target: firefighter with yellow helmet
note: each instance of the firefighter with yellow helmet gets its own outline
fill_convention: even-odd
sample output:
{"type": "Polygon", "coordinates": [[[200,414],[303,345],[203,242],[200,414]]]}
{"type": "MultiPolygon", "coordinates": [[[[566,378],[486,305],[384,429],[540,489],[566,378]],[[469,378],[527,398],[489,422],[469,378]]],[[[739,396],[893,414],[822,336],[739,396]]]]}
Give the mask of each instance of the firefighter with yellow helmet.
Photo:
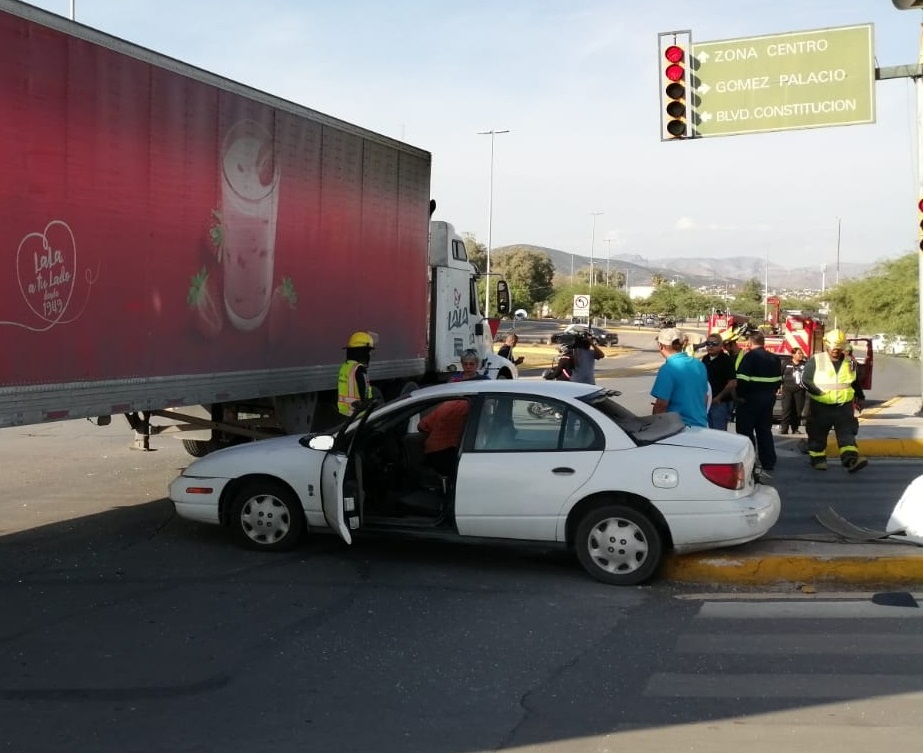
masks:
{"type": "Polygon", "coordinates": [[[868,465],[867,459],[859,455],[856,439],[856,421],[854,417],[854,401],[860,410],[864,404],[865,397],[858,379],[856,361],[845,355],[846,341],[844,333],[837,328],[825,333],[824,339],[825,351],[814,355],[805,365],[802,382],[810,400],[810,407],[805,426],[807,435],[807,447],[811,465],[815,470],[827,470],[826,451],[827,437],[832,427],[835,433],[842,465],[852,474],[868,465]]]}
{"type": "Polygon", "coordinates": [[[373,333],[362,331],[356,331],[349,337],[346,347],[346,359],[340,368],[338,378],[338,392],[337,407],[340,414],[347,416],[352,414],[357,404],[372,397],[372,388],[368,378],[368,368],[371,356],[371,351],[375,348],[376,337],[373,333]]]}

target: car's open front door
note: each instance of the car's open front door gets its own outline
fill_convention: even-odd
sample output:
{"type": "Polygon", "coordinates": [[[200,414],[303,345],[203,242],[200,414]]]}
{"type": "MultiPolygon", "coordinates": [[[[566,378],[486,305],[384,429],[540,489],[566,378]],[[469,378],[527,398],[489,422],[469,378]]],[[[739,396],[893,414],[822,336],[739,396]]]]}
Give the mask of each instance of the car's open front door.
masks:
{"type": "Polygon", "coordinates": [[[361,459],[356,452],[358,436],[360,437],[371,411],[371,405],[350,419],[337,437],[333,448],[327,452],[322,465],[321,476],[321,497],[325,520],[332,530],[340,535],[347,544],[351,543],[351,531],[359,528],[361,524],[361,502],[362,488],[361,459]]]}
{"type": "MultiPolygon", "coordinates": [[[[348,518],[347,502],[344,496],[344,489],[345,475],[349,455],[343,452],[329,451],[323,461],[321,479],[321,488],[322,502],[325,519],[332,530],[339,534],[346,543],[351,543],[350,527],[347,522],[348,518]]],[[[356,501],[353,499],[353,509],[356,501]]]]}

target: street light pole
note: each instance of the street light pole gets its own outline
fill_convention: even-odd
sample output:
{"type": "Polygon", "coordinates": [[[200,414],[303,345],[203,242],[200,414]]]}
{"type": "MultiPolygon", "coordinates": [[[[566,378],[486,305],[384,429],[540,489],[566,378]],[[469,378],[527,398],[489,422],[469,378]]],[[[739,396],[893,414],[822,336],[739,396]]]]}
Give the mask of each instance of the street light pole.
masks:
{"type": "Polygon", "coordinates": [[[837,217],[837,233],[836,256],[836,273],[835,284],[839,285],[840,259],[841,233],[841,218],[837,217]]]}
{"type": "Polygon", "coordinates": [[[70,20],[74,21],[75,19],[75,10],[76,0],[70,0],[70,20]]]}
{"type": "Polygon", "coordinates": [[[608,237],[605,239],[607,246],[607,254],[606,277],[606,284],[607,288],[610,287],[610,273],[611,251],[611,245],[612,239],[608,237]]]}
{"type": "Polygon", "coordinates": [[[590,213],[593,219],[592,226],[591,242],[590,265],[590,280],[589,284],[592,289],[594,282],[594,262],[595,240],[596,217],[605,213],[601,211],[594,211],[590,213]]]}
{"type": "Polygon", "coordinates": [[[486,283],[485,308],[484,315],[489,317],[490,313],[490,281],[491,259],[492,231],[493,197],[494,169],[494,143],[495,135],[509,133],[508,129],[499,130],[492,129],[482,132],[478,132],[478,135],[490,135],[490,171],[489,194],[488,219],[488,230],[486,256],[486,283]]]}

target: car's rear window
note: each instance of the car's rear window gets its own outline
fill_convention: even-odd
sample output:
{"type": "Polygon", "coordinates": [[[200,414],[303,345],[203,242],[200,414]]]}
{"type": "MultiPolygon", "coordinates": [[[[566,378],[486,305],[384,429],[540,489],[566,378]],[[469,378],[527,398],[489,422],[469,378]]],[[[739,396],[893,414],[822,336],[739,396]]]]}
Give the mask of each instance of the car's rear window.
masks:
{"type": "Polygon", "coordinates": [[[655,415],[637,416],[616,401],[611,391],[600,390],[581,398],[586,402],[610,418],[639,445],[650,444],[675,435],[685,430],[685,425],[679,413],[669,412],[655,415]]]}

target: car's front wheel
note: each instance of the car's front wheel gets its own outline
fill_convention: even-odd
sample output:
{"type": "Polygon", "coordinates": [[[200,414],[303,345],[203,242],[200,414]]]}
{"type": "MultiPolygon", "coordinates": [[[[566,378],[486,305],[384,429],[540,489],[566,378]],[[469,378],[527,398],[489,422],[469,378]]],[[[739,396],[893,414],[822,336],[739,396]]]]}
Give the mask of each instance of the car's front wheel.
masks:
{"type": "Polygon", "coordinates": [[[277,481],[267,479],[250,482],[237,491],[231,503],[229,520],[235,540],[246,547],[268,551],[283,551],[291,549],[298,544],[305,530],[304,515],[296,496],[289,488],[277,481]]]}
{"type": "Polygon", "coordinates": [[[589,511],[578,524],[575,542],[577,556],[582,566],[593,578],[611,585],[637,585],[652,577],[660,565],[663,554],[663,540],[651,519],[643,512],[625,505],[608,505],[589,511]]]}

